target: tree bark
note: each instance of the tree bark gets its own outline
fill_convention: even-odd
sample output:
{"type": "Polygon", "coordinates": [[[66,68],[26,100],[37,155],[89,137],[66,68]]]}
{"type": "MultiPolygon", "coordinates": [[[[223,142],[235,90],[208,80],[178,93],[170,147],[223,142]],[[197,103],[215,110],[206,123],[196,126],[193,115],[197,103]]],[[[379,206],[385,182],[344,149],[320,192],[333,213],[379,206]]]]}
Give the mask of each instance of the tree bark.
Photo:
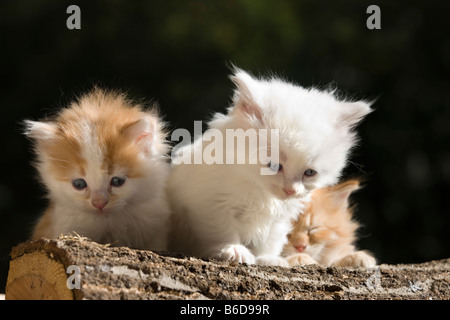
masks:
{"type": "Polygon", "coordinates": [[[335,299],[450,299],[450,259],[435,261],[419,264],[380,265],[374,268],[340,267],[325,267],[312,265],[289,268],[241,264],[212,260],[206,260],[169,253],[146,251],[98,244],[82,237],[64,236],[57,239],[43,239],[22,243],[12,249],[10,265],[6,289],[6,299],[151,299],[306,299],[310,300],[335,299]]]}

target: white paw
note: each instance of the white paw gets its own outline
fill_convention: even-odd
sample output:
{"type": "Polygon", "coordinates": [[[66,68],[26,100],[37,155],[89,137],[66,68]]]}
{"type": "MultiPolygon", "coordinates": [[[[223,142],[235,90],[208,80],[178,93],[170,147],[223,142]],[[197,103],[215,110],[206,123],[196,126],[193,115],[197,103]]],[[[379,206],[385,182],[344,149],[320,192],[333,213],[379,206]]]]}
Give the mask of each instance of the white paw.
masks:
{"type": "Polygon", "coordinates": [[[229,245],[225,247],[219,252],[218,258],[222,260],[233,261],[240,263],[255,264],[255,257],[245,246],[239,245],[229,245]]]}
{"type": "Polygon", "coordinates": [[[283,267],[289,267],[289,263],[287,262],[285,258],[278,256],[268,255],[264,255],[262,256],[258,256],[256,259],[256,263],[262,265],[280,266],[283,267]]]}
{"type": "Polygon", "coordinates": [[[286,259],[289,264],[289,266],[308,265],[311,264],[317,264],[317,260],[316,262],[310,255],[304,253],[300,253],[298,254],[294,254],[287,257],[286,258],[286,259]]]}

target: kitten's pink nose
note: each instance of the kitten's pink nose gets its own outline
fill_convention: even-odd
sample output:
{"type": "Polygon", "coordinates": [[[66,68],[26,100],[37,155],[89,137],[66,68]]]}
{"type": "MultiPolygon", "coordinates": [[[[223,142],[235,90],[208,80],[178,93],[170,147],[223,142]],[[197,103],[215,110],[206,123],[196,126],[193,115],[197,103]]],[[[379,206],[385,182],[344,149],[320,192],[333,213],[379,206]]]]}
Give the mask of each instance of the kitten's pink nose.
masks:
{"type": "Polygon", "coordinates": [[[100,210],[101,210],[105,207],[108,202],[108,200],[106,199],[93,199],[95,200],[91,200],[93,201],[91,202],[94,207],[100,210]]]}
{"type": "Polygon", "coordinates": [[[298,252],[302,252],[306,249],[306,245],[298,245],[293,247],[295,247],[295,248],[298,252]]]}
{"type": "Polygon", "coordinates": [[[291,189],[283,189],[285,193],[289,196],[293,195],[294,193],[295,195],[295,190],[291,189]]]}

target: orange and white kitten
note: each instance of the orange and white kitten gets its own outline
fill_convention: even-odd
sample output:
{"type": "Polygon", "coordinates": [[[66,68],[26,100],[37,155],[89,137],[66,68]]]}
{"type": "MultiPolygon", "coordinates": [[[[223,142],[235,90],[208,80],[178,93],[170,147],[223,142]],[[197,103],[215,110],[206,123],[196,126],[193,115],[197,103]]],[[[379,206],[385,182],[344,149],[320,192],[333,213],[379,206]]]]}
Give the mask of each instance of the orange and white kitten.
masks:
{"type": "Polygon", "coordinates": [[[358,223],[352,219],[352,209],[349,205],[348,199],[351,193],[359,188],[359,180],[350,180],[334,186],[314,190],[304,213],[300,214],[298,220],[294,222],[294,227],[288,235],[288,241],[283,250],[283,254],[291,266],[298,265],[312,264],[316,263],[327,266],[360,266],[367,267],[376,265],[375,258],[365,251],[356,251],[354,244],[356,237],[356,232],[359,227],[358,223]]]}
{"type": "Polygon", "coordinates": [[[27,136],[33,140],[37,159],[35,165],[39,172],[41,181],[48,192],[49,206],[34,228],[32,239],[44,237],[51,238],[74,231],[97,242],[128,246],[143,249],[166,250],[169,209],[164,190],[170,167],[165,155],[168,150],[162,125],[154,111],[145,110],[142,106],[132,102],[123,94],[95,88],[61,111],[52,120],[40,121],[25,121],[27,136]]]}

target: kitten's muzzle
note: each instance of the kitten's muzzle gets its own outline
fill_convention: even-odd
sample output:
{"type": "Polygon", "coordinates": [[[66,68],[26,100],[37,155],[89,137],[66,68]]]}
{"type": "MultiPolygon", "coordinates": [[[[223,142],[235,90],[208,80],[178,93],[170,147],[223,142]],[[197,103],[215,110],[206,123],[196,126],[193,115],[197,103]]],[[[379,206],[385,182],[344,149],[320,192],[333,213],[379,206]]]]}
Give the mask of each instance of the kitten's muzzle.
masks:
{"type": "Polygon", "coordinates": [[[101,199],[93,199],[95,200],[91,200],[93,201],[91,202],[94,207],[100,210],[101,210],[107,205],[108,201],[109,200],[101,199]]]}
{"type": "Polygon", "coordinates": [[[302,252],[306,249],[306,245],[297,245],[293,247],[300,253],[302,252]]]}
{"type": "Polygon", "coordinates": [[[101,192],[94,192],[93,195],[91,202],[92,205],[96,208],[100,210],[101,210],[107,205],[109,201],[108,196],[101,192]]]}
{"type": "Polygon", "coordinates": [[[287,194],[285,195],[290,196],[296,193],[297,192],[293,189],[283,188],[283,191],[287,194]]]}

